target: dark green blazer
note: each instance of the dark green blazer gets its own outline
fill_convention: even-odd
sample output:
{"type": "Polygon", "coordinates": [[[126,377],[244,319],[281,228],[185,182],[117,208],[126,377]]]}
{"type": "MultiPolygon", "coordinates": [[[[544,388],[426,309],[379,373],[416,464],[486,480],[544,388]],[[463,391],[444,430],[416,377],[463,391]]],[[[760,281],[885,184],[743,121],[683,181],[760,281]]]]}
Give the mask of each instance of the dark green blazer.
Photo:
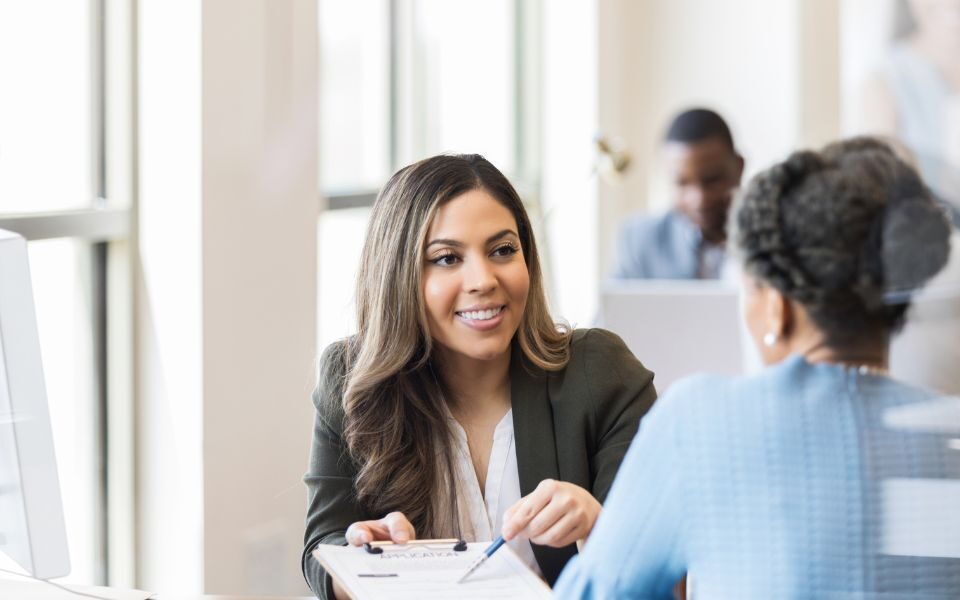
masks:
{"type": "MultiPolygon", "coordinates": [[[[515,442],[521,494],[529,495],[544,478],[569,482],[589,490],[602,504],[641,419],[656,399],[652,373],[636,359],[617,335],[601,329],[576,330],[572,337],[570,362],[564,370],[549,373],[532,365],[514,344],[510,373],[515,442]]],[[[331,579],[310,554],[318,544],[345,544],[345,530],[352,522],[383,518],[382,514],[372,514],[356,501],[353,486],[357,465],[347,457],[345,443],[342,439],[343,417],[341,398],[345,369],[342,360],[344,340],[328,347],[321,358],[319,384],[313,396],[316,415],[309,469],[304,479],[309,491],[302,568],[306,581],[319,598],[333,598],[331,579]]],[[[569,559],[576,553],[576,545],[559,548],[533,545],[534,554],[545,578],[552,585],[569,559]]]]}

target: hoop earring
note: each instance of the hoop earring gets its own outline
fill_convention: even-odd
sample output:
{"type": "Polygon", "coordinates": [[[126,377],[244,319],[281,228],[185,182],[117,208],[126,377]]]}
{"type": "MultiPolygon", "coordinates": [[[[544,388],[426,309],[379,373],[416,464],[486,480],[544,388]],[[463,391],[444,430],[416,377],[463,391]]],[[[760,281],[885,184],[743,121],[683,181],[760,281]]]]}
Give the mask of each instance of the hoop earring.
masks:
{"type": "Polygon", "coordinates": [[[768,347],[773,347],[777,343],[779,336],[772,332],[767,332],[763,337],[763,343],[768,347]]]}

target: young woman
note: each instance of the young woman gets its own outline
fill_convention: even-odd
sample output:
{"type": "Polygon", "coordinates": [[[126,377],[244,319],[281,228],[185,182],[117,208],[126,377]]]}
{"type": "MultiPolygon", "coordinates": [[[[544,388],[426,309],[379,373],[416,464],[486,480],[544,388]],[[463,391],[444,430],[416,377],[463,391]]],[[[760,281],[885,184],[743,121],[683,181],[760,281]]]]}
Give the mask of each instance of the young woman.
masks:
{"type": "Polygon", "coordinates": [[[950,228],[945,216],[915,172],[877,140],[857,139],[830,145],[821,152],[800,152],[755,177],[735,205],[734,236],[745,267],[744,312],[747,325],[768,367],[756,375],[741,377],[700,376],[675,384],[643,422],[585,552],[568,566],[555,590],[561,598],[670,598],[673,585],[686,572],[695,598],[954,598],[960,581],[959,514],[950,496],[960,487],[960,455],[953,440],[960,434],[960,400],[900,383],[887,373],[888,340],[903,324],[911,293],[941,269],[948,257],[950,228]]]}
{"type": "Polygon", "coordinates": [[[309,501],[302,566],[306,580],[319,597],[343,596],[309,553],[319,544],[362,544],[368,541],[450,537],[474,541],[491,540],[502,532],[521,557],[551,584],[592,528],[614,476],[640,420],[655,399],[652,377],[615,335],[599,329],[570,331],[554,322],[548,311],[531,223],[515,190],[495,167],[478,155],[441,155],[408,166],[391,177],[375,203],[362,256],[356,294],[358,333],[329,347],[321,357],[312,452],[306,480],[309,501]]]}

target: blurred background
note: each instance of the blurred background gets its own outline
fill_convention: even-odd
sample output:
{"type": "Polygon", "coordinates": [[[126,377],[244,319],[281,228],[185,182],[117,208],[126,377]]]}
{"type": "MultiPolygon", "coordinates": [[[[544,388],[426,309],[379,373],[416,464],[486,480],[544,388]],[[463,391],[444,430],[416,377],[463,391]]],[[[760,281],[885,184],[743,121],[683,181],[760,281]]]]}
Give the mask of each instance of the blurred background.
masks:
{"type": "Polygon", "coordinates": [[[712,107],[728,120],[750,176],[799,147],[815,146],[856,131],[884,133],[901,140],[941,198],[960,203],[960,2],[953,0],[304,0],[0,0],[0,226],[27,236],[73,565],[70,581],[200,593],[306,594],[299,568],[305,491],[302,484],[312,425],[311,389],[321,348],[353,330],[352,289],[366,224],[376,192],[396,168],[440,152],[480,152],[506,173],[522,194],[536,225],[554,315],[582,327],[593,322],[620,222],[635,211],[666,209],[672,202],[658,152],[666,124],[677,111],[693,106],[712,107]],[[904,41],[921,38],[917,51],[904,58],[904,41]]]}

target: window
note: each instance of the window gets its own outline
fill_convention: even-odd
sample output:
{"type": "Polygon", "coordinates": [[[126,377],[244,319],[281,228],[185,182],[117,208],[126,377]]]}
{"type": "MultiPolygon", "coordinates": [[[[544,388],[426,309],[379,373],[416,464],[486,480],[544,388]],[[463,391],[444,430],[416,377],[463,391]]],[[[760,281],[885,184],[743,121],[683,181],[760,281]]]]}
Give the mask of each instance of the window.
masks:
{"type": "Polygon", "coordinates": [[[386,0],[359,0],[348,2],[321,0],[319,4],[319,29],[321,84],[320,95],[320,175],[324,190],[345,192],[377,188],[391,171],[390,105],[390,3],[386,0]]]}
{"type": "Polygon", "coordinates": [[[47,211],[90,207],[95,185],[95,155],[93,151],[94,117],[92,109],[94,56],[93,2],[59,3],[55,12],[44,2],[6,2],[0,5],[0,89],[5,90],[0,96],[0,209],[3,213],[47,211]]]}
{"type": "Polygon", "coordinates": [[[515,146],[516,140],[517,97],[515,83],[517,70],[515,0],[492,0],[480,3],[469,0],[415,0],[407,5],[409,12],[400,31],[409,36],[409,44],[399,63],[400,87],[399,135],[400,163],[404,164],[442,152],[481,153],[508,176],[516,174],[515,146]]]}
{"type": "MultiPolygon", "coordinates": [[[[44,370],[62,491],[73,572],[64,580],[82,583],[130,583],[133,569],[121,574],[110,565],[130,565],[110,558],[110,543],[133,535],[125,524],[110,525],[111,514],[128,512],[132,497],[132,476],[108,477],[122,472],[112,466],[106,452],[131,453],[131,447],[110,447],[108,440],[129,439],[129,433],[117,435],[128,424],[110,419],[109,406],[130,401],[129,391],[107,382],[129,380],[129,375],[118,377],[116,372],[131,370],[129,352],[116,352],[130,329],[114,322],[115,314],[127,315],[130,298],[126,271],[110,265],[125,262],[131,175],[131,124],[124,121],[132,103],[129,46],[132,6],[130,0],[90,0],[58,4],[55,11],[47,3],[7,2],[0,4],[0,118],[0,228],[18,232],[27,239],[44,370]],[[119,353],[126,356],[121,362],[108,357],[119,353]],[[108,38],[113,45],[110,56],[105,52],[108,38]]],[[[130,545],[118,543],[118,557],[130,545]]]]}
{"type": "Polygon", "coordinates": [[[321,347],[355,331],[352,301],[360,251],[376,190],[401,166],[441,152],[481,153],[504,171],[528,202],[537,200],[538,187],[536,157],[537,114],[535,102],[537,67],[530,49],[536,46],[536,31],[527,15],[535,13],[538,5],[532,0],[494,0],[480,3],[463,0],[365,0],[350,3],[320,0],[319,21],[321,63],[320,86],[320,178],[324,200],[319,225],[319,295],[318,342],[321,347]]]}

